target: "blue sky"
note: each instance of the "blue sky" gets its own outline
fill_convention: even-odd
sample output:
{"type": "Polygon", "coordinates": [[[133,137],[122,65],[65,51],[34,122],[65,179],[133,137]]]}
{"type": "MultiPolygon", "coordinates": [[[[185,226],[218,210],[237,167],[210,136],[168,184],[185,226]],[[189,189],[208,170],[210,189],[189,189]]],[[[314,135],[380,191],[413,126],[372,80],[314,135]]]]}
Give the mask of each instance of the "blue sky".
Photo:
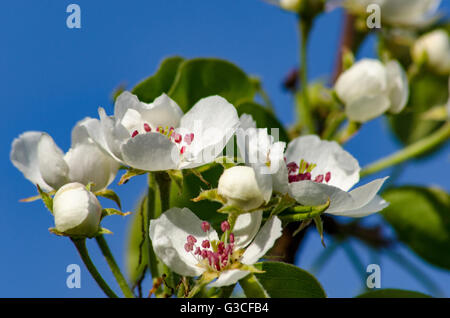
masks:
{"type": "MultiPolygon", "coordinates": [[[[35,194],[35,189],[9,161],[10,144],[23,131],[36,130],[48,132],[64,151],[70,147],[70,131],[75,123],[86,116],[97,117],[97,106],[105,107],[108,113],[112,113],[111,92],[120,84],[126,84],[129,88],[145,77],[153,73],[163,58],[172,55],[181,55],[185,57],[220,57],[232,61],[251,74],[259,76],[276,106],[276,112],[285,124],[291,123],[294,115],[291,97],[281,89],[281,81],[287,72],[298,64],[297,35],[294,16],[258,0],[134,1],[35,1],[16,0],[3,3],[0,13],[2,48],[0,54],[2,113],[0,160],[4,186],[0,192],[2,210],[0,216],[0,297],[103,297],[102,293],[82,265],[82,289],[68,289],[65,284],[67,265],[81,262],[69,239],[49,235],[48,228],[53,226],[52,218],[40,202],[24,204],[17,200],[35,194]],[[66,28],[66,6],[74,2],[81,6],[82,28],[78,30],[66,28]]],[[[309,65],[311,79],[323,78],[333,69],[342,11],[336,10],[319,18],[311,36],[309,65]]],[[[398,149],[399,145],[390,136],[385,122],[381,119],[366,124],[357,137],[345,146],[360,162],[362,166],[398,149]]],[[[342,250],[338,250],[318,277],[330,297],[352,297],[361,289],[361,273],[355,272],[342,250]]],[[[448,171],[449,146],[431,158],[409,164],[398,183],[405,184],[439,185],[448,191],[450,187],[448,171]]],[[[382,286],[427,291],[397,265],[382,258],[382,286]]],[[[118,261],[122,265],[128,219],[109,217],[103,224],[115,233],[107,238],[118,261]]],[[[446,295],[450,296],[450,274],[426,264],[404,248],[400,251],[433,278],[446,295]]],[[[132,210],[145,186],[145,178],[134,178],[126,187],[112,186],[121,196],[125,210],[132,210]]],[[[299,265],[308,270],[313,260],[323,249],[316,234],[311,232],[299,258],[299,265]]],[[[88,243],[92,256],[107,280],[117,289],[94,241],[88,243]]],[[[364,42],[362,56],[374,56],[374,39],[364,42]]],[[[368,265],[374,260],[363,247],[353,244],[368,265]]],[[[373,216],[366,221],[376,223],[379,217],[373,216]]],[[[450,11],[450,5],[446,1],[445,10],[450,11]]]]}

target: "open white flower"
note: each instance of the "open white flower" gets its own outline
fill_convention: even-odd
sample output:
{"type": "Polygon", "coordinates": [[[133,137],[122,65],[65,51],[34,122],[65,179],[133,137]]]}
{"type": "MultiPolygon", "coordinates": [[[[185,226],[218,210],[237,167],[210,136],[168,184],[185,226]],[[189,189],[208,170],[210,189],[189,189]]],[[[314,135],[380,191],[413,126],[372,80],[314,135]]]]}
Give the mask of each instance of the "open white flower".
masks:
{"type": "MultiPolygon", "coordinates": [[[[149,234],[156,254],[167,266],[180,275],[193,277],[205,274],[210,278],[217,276],[217,280],[212,283],[210,287],[219,287],[233,284],[250,273],[246,265],[252,265],[264,256],[281,234],[281,222],[276,216],[267,221],[261,229],[262,212],[247,213],[240,215],[237,219],[233,230],[228,240],[220,241],[216,231],[212,229],[208,222],[202,221],[192,212],[188,209],[173,208],[163,213],[158,219],[150,221],[149,234]]],[[[230,225],[226,221],[221,224],[222,232],[229,231],[230,225]]]]}
{"type": "Polygon", "coordinates": [[[440,4],[441,0],[344,0],[343,3],[344,7],[356,14],[367,14],[366,8],[371,4],[376,4],[380,6],[382,22],[396,27],[421,28],[426,26],[435,21],[438,8],[440,4]]]}
{"type": "Polygon", "coordinates": [[[425,34],[418,38],[412,47],[411,54],[413,59],[416,63],[420,63],[423,61],[436,73],[445,75],[450,74],[450,38],[447,32],[443,30],[435,30],[425,34]]]}
{"type": "Polygon", "coordinates": [[[376,194],[387,178],[377,179],[348,192],[359,180],[360,167],[356,159],[335,142],[325,141],[314,135],[309,135],[296,138],[288,144],[286,155],[289,172],[289,193],[298,203],[308,206],[313,206],[325,204],[329,198],[330,204],[325,213],[353,217],[362,217],[380,211],[389,204],[376,194]]]}
{"type": "Polygon", "coordinates": [[[103,108],[99,108],[100,120],[93,119],[85,124],[90,136],[104,149],[120,162],[131,167],[147,171],[160,171],[164,170],[192,168],[211,162],[221,153],[227,142],[233,135],[239,124],[239,120],[235,107],[219,96],[211,96],[200,100],[184,115],[179,106],[165,94],[155,99],[153,103],[147,104],[139,101],[136,96],[126,91],[117,98],[114,111],[114,116],[108,117],[103,108]]]}
{"type": "Polygon", "coordinates": [[[56,193],[53,200],[53,212],[55,220],[55,229],[67,235],[77,235],[91,237],[98,232],[101,218],[102,207],[94,194],[87,190],[85,186],[76,182],[67,184],[60,188],[56,193]]]}
{"type": "Polygon", "coordinates": [[[339,98],[345,103],[346,113],[350,119],[359,122],[365,122],[375,118],[387,111],[395,114],[401,112],[406,105],[409,95],[409,88],[406,73],[398,62],[393,60],[384,65],[380,61],[373,59],[362,59],[356,63],[349,69],[342,73],[337,80],[335,87],[336,92],[339,98]]]}
{"type": "Polygon", "coordinates": [[[267,129],[257,129],[255,123],[250,115],[241,115],[241,126],[236,132],[236,137],[239,154],[244,163],[254,169],[258,186],[262,193],[265,203],[270,200],[273,190],[283,194],[288,192],[287,175],[287,170],[284,158],[284,150],[286,146],[285,142],[275,141],[273,136],[269,135],[267,129]]]}
{"type": "Polygon", "coordinates": [[[83,124],[91,119],[87,118],[76,124],[72,131],[72,145],[68,152],[64,154],[61,149],[57,146],[51,136],[43,132],[32,131],[26,132],[21,135],[13,141],[10,158],[15,167],[19,169],[24,175],[31,182],[40,186],[42,190],[46,191],[57,190],[66,183],[73,182],[79,182],[86,185],[91,182],[94,183],[92,190],[95,191],[106,188],[114,179],[120,164],[103,151],[90,139],[83,124]]]}

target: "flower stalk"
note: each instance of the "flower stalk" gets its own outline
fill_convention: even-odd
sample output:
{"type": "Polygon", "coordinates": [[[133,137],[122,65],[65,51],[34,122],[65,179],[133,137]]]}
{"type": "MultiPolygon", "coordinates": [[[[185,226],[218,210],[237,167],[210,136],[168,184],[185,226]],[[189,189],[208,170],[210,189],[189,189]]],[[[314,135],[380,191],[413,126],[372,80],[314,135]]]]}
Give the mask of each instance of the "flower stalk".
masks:
{"type": "Polygon", "coordinates": [[[91,275],[106,295],[111,298],[119,298],[112,290],[104,280],[101,275],[96,268],[91,259],[86,248],[85,239],[77,239],[71,238],[71,239],[75,246],[81,258],[91,275]]]}
{"type": "Polygon", "coordinates": [[[394,166],[427,152],[428,151],[442,143],[446,142],[450,137],[450,122],[446,122],[442,127],[429,136],[412,144],[393,154],[387,157],[370,164],[361,170],[360,176],[363,177],[376,173],[392,166],[394,166]]]}
{"type": "Polygon", "coordinates": [[[123,293],[125,297],[129,298],[133,298],[135,297],[128,284],[125,278],[121,272],[120,269],[115,260],[103,235],[100,235],[95,237],[98,245],[107,262],[123,293]]]}
{"type": "Polygon", "coordinates": [[[310,20],[301,17],[298,21],[298,25],[300,36],[300,69],[302,85],[301,94],[297,95],[297,100],[299,111],[300,118],[303,124],[303,128],[306,133],[315,133],[315,128],[311,113],[310,103],[308,91],[308,77],[307,54],[307,47],[309,34],[312,24],[310,20]]]}

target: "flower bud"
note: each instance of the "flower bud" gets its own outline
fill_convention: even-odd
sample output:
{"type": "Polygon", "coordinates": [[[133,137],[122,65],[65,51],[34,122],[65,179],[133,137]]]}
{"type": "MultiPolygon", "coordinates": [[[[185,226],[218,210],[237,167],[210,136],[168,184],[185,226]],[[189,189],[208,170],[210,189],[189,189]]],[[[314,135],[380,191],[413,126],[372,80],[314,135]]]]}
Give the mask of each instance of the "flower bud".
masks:
{"type": "Polygon", "coordinates": [[[443,30],[434,30],[436,31],[429,32],[418,38],[412,48],[411,54],[414,61],[418,64],[424,62],[436,73],[445,75],[450,74],[450,36],[443,30]]]}
{"type": "Polygon", "coordinates": [[[258,208],[264,201],[262,193],[258,185],[253,168],[245,166],[235,166],[224,171],[219,180],[218,187],[218,194],[225,198],[227,204],[232,205],[246,211],[258,208]]]}
{"type": "Polygon", "coordinates": [[[282,8],[289,11],[298,12],[300,8],[300,5],[302,0],[280,0],[279,3],[281,8],[282,8]]]}
{"type": "Polygon", "coordinates": [[[95,235],[99,229],[99,225],[101,217],[102,208],[98,200],[94,194],[86,189],[84,185],[75,182],[67,184],[60,188],[56,193],[53,200],[53,212],[55,220],[55,229],[69,235],[73,235],[91,237],[95,235]]]}
{"type": "Polygon", "coordinates": [[[373,59],[362,59],[340,75],[336,82],[335,89],[338,96],[345,105],[347,116],[352,120],[359,122],[365,122],[375,118],[387,111],[394,113],[399,113],[406,105],[409,94],[409,88],[406,74],[403,69],[397,61],[393,60],[384,65],[380,61],[373,59]]]}

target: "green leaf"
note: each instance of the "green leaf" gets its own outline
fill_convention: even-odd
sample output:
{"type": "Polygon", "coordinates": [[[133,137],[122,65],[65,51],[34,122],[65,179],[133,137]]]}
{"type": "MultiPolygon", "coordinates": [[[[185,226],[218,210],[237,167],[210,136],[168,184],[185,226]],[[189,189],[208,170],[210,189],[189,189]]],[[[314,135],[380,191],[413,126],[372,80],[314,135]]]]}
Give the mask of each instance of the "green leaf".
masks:
{"type": "Polygon", "coordinates": [[[132,91],[133,94],[137,95],[140,101],[148,103],[152,102],[152,101],[163,93],[167,93],[171,87],[176,76],[178,69],[180,65],[184,60],[183,58],[176,56],[170,57],[162,61],[156,73],[136,85],[132,91]]]}
{"type": "Polygon", "coordinates": [[[239,68],[230,62],[223,60],[211,58],[199,58],[185,61],[180,65],[174,82],[168,94],[186,113],[199,99],[213,95],[220,95],[233,105],[237,104],[240,100],[253,99],[255,93],[255,89],[249,77],[239,68]]]}
{"type": "Polygon", "coordinates": [[[46,193],[47,192],[42,191],[39,185],[37,185],[37,188],[40,195],[45,205],[49,211],[53,214],[53,199],[50,194],[46,193]]]}
{"type": "Polygon", "coordinates": [[[446,104],[448,97],[448,77],[438,76],[429,72],[425,72],[416,76],[410,83],[410,99],[406,108],[399,114],[391,116],[389,121],[395,134],[403,144],[408,145],[430,134],[442,126],[443,121],[429,120],[424,120],[424,114],[434,107],[446,104]]]}
{"type": "Polygon", "coordinates": [[[440,189],[408,186],[388,190],[383,195],[384,199],[390,203],[389,207],[383,210],[382,215],[394,228],[400,241],[404,242],[416,253],[421,257],[432,264],[446,269],[450,269],[450,255],[448,252],[450,248],[450,199],[449,194],[440,189]]]}
{"type": "Polygon", "coordinates": [[[267,294],[272,298],[323,298],[327,296],[321,285],[313,275],[293,265],[279,262],[262,262],[255,264],[255,267],[260,270],[264,271],[264,273],[254,273],[254,275],[267,294]]]}
{"type": "Polygon", "coordinates": [[[431,296],[419,292],[397,289],[378,289],[380,290],[376,290],[364,293],[360,295],[356,296],[356,298],[431,298],[431,296]]]}
{"type": "Polygon", "coordinates": [[[289,140],[286,132],[283,126],[279,121],[272,113],[272,112],[265,107],[251,101],[243,101],[236,106],[239,116],[243,114],[251,114],[256,123],[257,128],[269,128],[269,133],[273,134],[272,128],[278,128],[279,136],[279,140],[287,142],[289,140]]]}
{"type": "Polygon", "coordinates": [[[113,208],[104,208],[103,210],[102,208],[102,213],[101,217],[104,218],[105,216],[116,215],[126,216],[130,214],[131,214],[131,212],[127,212],[125,213],[113,208]]]}
{"type": "Polygon", "coordinates": [[[122,176],[118,184],[121,185],[126,183],[132,178],[136,176],[141,175],[146,173],[146,171],[141,170],[132,168],[128,168],[127,170],[122,176]]]}
{"type": "Polygon", "coordinates": [[[98,196],[106,198],[115,202],[119,208],[120,209],[122,209],[121,204],[120,198],[119,197],[113,190],[105,189],[95,193],[96,196],[98,196]]]}

